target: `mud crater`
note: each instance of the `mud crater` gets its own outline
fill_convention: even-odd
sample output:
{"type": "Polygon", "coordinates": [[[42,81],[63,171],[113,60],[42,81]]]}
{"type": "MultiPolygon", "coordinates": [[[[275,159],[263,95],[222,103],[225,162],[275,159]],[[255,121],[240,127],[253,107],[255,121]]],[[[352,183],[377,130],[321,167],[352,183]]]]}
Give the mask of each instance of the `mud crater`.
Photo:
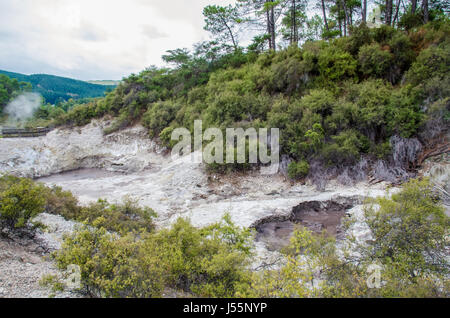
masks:
{"type": "Polygon", "coordinates": [[[342,219],[347,216],[347,211],[357,205],[362,204],[363,198],[358,195],[353,197],[343,197],[325,201],[311,201],[303,202],[293,208],[291,214],[286,216],[273,216],[260,220],[252,227],[256,229],[257,233],[255,238],[257,242],[263,242],[269,251],[279,251],[288,246],[291,238],[294,232],[301,227],[305,227],[318,234],[324,231],[329,235],[336,237],[338,239],[342,239],[345,233],[342,224],[342,219]]]}

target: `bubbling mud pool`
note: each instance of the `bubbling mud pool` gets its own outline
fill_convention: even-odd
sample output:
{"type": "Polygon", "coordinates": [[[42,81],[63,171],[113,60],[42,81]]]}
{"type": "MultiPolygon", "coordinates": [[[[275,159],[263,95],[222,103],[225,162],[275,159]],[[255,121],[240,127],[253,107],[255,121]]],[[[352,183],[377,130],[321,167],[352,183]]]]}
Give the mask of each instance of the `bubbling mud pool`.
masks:
{"type": "Polygon", "coordinates": [[[315,201],[304,202],[294,207],[291,214],[286,218],[261,220],[259,224],[255,226],[257,232],[256,241],[263,242],[269,251],[279,251],[288,246],[293,235],[296,230],[302,227],[307,228],[313,232],[319,234],[324,232],[328,235],[333,236],[339,239],[343,238],[344,233],[342,223],[343,218],[347,216],[347,211],[359,203],[357,198],[342,199],[338,202],[332,200],[323,202],[315,201]]]}
{"type": "Polygon", "coordinates": [[[123,175],[123,173],[116,172],[112,172],[96,168],[85,168],[81,169],[68,171],[46,177],[37,178],[36,181],[46,183],[54,183],[68,181],[77,181],[82,180],[103,178],[123,175]]]}

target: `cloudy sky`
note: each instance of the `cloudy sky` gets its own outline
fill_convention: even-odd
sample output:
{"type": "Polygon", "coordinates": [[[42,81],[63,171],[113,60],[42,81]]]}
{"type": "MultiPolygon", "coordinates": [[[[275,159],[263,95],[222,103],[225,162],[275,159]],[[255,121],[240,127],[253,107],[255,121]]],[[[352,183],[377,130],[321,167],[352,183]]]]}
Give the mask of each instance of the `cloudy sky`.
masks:
{"type": "Polygon", "coordinates": [[[202,13],[203,7],[209,4],[227,5],[235,0],[0,0],[0,69],[27,74],[44,73],[86,80],[106,79],[117,80],[132,73],[136,73],[151,65],[164,65],[160,58],[166,50],[185,47],[191,48],[194,43],[208,39],[209,35],[203,29],[204,23],[202,13]]]}

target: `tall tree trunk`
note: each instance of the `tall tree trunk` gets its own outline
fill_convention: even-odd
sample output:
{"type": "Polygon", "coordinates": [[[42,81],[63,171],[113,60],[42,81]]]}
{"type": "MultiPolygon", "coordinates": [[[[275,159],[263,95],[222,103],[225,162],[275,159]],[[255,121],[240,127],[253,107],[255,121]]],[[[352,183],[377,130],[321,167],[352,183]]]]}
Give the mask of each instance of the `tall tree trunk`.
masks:
{"type": "Polygon", "coordinates": [[[344,37],[348,36],[347,35],[347,20],[348,19],[344,18],[344,37]]]}
{"type": "Polygon", "coordinates": [[[367,0],[363,0],[362,5],[362,23],[366,24],[367,20],[367,0]]]}
{"type": "Polygon", "coordinates": [[[227,22],[224,18],[221,18],[222,22],[225,26],[229,34],[233,44],[234,49],[236,52],[238,48],[238,44],[236,40],[232,30],[227,22]]]}
{"type": "Polygon", "coordinates": [[[390,26],[392,24],[392,20],[393,6],[392,4],[393,0],[386,0],[385,17],[385,24],[390,26]]]}
{"type": "Polygon", "coordinates": [[[238,49],[238,45],[231,29],[227,24],[226,27],[227,28],[229,33],[232,40],[232,42],[234,47],[235,53],[238,49]]]}
{"type": "Polygon", "coordinates": [[[342,21],[341,14],[342,14],[341,12],[342,8],[341,10],[341,5],[340,1],[337,2],[338,10],[338,21],[340,33],[340,37],[342,37],[343,33],[342,35],[342,21]]]}
{"type": "MultiPolygon", "coordinates": [[[[273,5],[269,5],[271,6],[266,7],[267,29],[267,30],[269,37],[269,48],[275,50],[276,50],[275,26],[275,18],[274,9],[273,5]]],[[[272,0],[265,0],[265,4],[272,2],[272,0]]]]}
{"type": "Polygon", "coordinates": [[[417,7],[417,0],[412,0],[411,3],[412,4],[411,11],[412,14],[415,14],[417,7]]]}
{"type": "Polygon", "coordinates": [[[298,46],[299,38],[298,32],[297,19],[297,4],[296,0],[293,0],[293,19],[294,25],[293,23],[294,33],[294,42],[296,46],[298,46]]]}
{"type": "Polygon", "coordinates": [[[267,33],[269,36],[269,49],[273,49],[273,46],[271,34],[271,30],[270,15],[269,10],[266,11],[267,25],[267,33]]]}
{"type": "Polygon", "coordinates": [[[329,31],[329,29],[326,13],[325,3],[324,0],[321,0],[322,8],[323,15],[324,21],[327,31],[329,31]]]}
{"type": "Polygon", "coordinates": [[[400,4],[401,0],[397,0],[395,15],[394,16],[392,25],[394,26],[396,22],[396,19],[397,21],[399,16],[399,12],[400,4]]]}
{"type": "MultiPolygon", "coordinates": [[[[266,11],[267,27],[267,34],[271,35],[270,34],[270,21],[269,10],[266,11]]],[[[273,49],[272,48],[272,38],[273,37],[269,36],[269,50],[273,49]]]]}
{"type": "Polygon", "coordinates": [[[272,7],[270,11],[270,16],[271,30],[271,34],[273,50],[276,51],[276,43],[275,26],[275,17],[274,8],[272,7]]]}
{"type": "Polygon", "coordinates": [[[350,20],[347,8],[346,2],[345,1],[347,0],[342,0],[343,7],[345,15],[344,32],[345,37],[347,35],[347,31],[348,25],[352,25],[350,24],[350,20]]]}
{"type": "Polygon", "coordinates": [[[292,0],[291,9],[291,35],[290,44],[293,44],[298,45],[298,37],[297,24],[296,0],[292,0]]]}
{"type": "Polygon", "coordinates": [[[423,0],[423,9],[424,19],[424,23],[428,23],[429,21],[429,13],[428,0],[423,0]]]}

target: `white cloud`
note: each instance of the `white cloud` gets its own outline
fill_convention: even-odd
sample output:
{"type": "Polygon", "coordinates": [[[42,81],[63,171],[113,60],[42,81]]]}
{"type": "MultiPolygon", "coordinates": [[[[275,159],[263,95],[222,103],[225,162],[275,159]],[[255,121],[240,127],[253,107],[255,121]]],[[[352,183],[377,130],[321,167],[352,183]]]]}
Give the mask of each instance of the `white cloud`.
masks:
{"type": "Polygon", "coordinates": [[[193,1],[179,0],[57,0],[11,0],[0,2],[0,69],[26,73],[46,73],[82,79],[118,79],[140,71],[150,65],[162,65],[161,57],[166,50],[185,47],[191,48],[194,43],[208,38],[208,34],[203,29],[202,8],[209,4],[227,5],[235,0],[197,0],[193,1]]]}

